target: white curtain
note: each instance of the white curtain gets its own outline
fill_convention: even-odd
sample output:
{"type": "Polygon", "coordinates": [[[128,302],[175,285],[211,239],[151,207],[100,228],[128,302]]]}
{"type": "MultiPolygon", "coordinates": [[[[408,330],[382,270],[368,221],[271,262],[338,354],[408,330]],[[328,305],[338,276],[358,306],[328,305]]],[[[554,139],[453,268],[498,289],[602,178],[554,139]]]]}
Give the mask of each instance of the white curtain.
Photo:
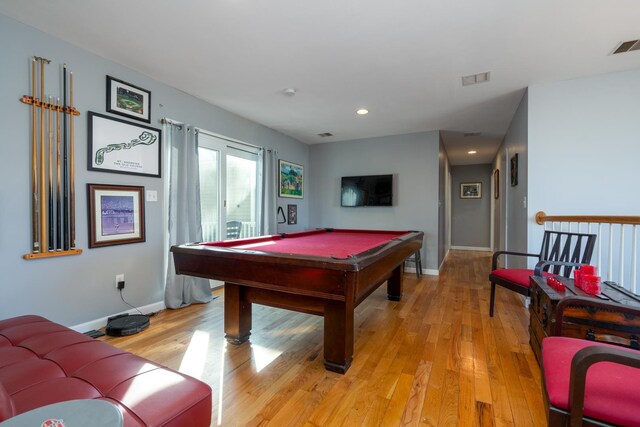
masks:
{"type": "Polygon", "coordinates": [[[261,186],[259,195],[260,205],[259,219],[260,221],[260,235],[269,235],[277,233],[277,189],[278,185],[277,174],[277,152],[274,150],[262,148],[259,153],[259,172],[261,176],[260,182],[261,186]]]}
{"type": "MultiPolygon", "coordinates": [[[[184,124],[177,124],[165,119],[164,129],[165,143],[165,151],[167,155],[168,172],[168,234],[169,246],[202,241],[198,153],[196,131],[194,127],[184,124]]],[[[184,275],[176,275],[173,258],[169,253],[166,277],[165,296],[165,303],[166,307],[175,309],[195,303],[206,303],[213,299],[208,280],[184,275]]]]}

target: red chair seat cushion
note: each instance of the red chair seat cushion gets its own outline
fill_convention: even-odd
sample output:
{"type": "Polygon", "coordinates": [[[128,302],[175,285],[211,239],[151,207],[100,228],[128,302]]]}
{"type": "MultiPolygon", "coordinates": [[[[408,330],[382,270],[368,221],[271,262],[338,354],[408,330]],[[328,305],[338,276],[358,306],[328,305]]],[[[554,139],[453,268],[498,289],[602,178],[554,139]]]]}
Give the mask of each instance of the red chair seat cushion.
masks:
{"type": "MultiPolygon", "coordinates": [[[[534,269],[524,269],[504,268],[492,270],[491,275],[496,276],[504,280],[512,282],[524,287],[529,288],[530,284],[530,276],[534,275],[534,269]]],[[[542,272],[543,276],[551,276],[553,275],[547,272],[542,272]]]]}
{"type": "MultiPolygon", "coordinates": [[[[640,370],[626,366],[609,362],[600,362],[593,365],[587,372],[584,411],[584,416],[617,425],[632,426],[640,426],[640,394],[637,387],[640,382],[640,370]]],[[[542,349],[542,358],[545,384],[549,402],[554,407],[567,410],[569,399],[569,381],[571,362],[574,354],[583,348],[595,345],[611,347],[620,349],[621,347],[579,339],[563,337],[548,337],[543,340],[542,349]]],[[[624,349],[631,352],[636,350],[624,349]]]]}

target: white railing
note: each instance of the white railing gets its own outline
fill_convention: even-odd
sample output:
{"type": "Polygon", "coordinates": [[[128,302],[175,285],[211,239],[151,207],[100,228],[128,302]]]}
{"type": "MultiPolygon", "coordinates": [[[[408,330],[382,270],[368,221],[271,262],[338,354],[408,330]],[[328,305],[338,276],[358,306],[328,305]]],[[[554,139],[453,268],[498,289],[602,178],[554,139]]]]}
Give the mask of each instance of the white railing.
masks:
{"type": "Polygon", "coordinates": [[[538,224],[543,225],[545,230],[563,231],[596,234],[597,238],[595,249],[591,263],[597,267],[602,280],[612,281],[635,293],[640,292],[640,285],[638,281],[638,266],[640,253],[638,249],[638,230],[640,223],[640,217],[634,216],[548,216],[543,212],[538,212],[535,217],[538,224]]]}
{"type": "Polygon", "coordinates": [[[240,235],[240,238],[254,237],[258,235],[257,230],[257,226],[256,222],[247,222],[243,221],[242,223],[242,227],[240,235]]]}
{"type": "MultiPolygon", "coordinates": [[[[208,242],[212,242],[220,240],[218,236],[218,224],[214,222],[203,222],[202,226],[203,232],[203,241],[208,242]]],[[[242,227],[241,232],[239,238],[253,237],[257,235],[257,226],[256,222],[248,222],[242,221],[242,227]]]]}

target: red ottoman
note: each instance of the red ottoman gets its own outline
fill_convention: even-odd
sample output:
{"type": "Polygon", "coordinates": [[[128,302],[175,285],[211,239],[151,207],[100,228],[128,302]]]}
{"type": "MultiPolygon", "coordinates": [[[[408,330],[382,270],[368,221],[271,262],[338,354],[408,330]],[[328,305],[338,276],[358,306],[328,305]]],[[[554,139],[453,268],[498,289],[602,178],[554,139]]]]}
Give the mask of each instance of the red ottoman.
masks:
{"type": "Polygon", "coordinates": [[[211,419],[211,388],[203,382],[86,336],[39,316],[21,316],[0,321],[0,421],[45,405],[75,399],[102,399],[116,405],[123,414],[125,427],[134,426],[209,426],[211,419]]]}

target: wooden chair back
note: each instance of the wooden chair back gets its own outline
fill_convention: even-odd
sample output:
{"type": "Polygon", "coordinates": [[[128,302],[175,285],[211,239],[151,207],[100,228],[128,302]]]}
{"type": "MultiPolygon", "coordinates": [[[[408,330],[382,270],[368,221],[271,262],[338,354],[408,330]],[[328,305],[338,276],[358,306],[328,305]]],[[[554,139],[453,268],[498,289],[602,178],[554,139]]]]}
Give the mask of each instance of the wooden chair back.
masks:
{"type": "Polygon", "coordinates": [[[578,233],[546,230],[544,234],[539,260],[542,261],[551,261],[543,267],[543,271],[547,271],[557,275],[562,275],[565,277],[569,277],[573,268],[579,264],[589,264],[594,250],[597,236],[594,234],[578,233]]]}

